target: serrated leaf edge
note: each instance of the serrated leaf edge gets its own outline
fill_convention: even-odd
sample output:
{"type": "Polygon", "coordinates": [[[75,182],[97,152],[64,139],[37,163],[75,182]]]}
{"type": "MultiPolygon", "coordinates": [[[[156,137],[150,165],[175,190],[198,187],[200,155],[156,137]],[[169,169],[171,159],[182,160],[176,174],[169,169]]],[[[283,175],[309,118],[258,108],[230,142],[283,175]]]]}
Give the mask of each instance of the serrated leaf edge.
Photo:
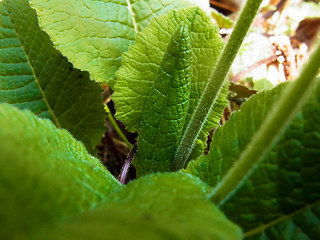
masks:
{"type": "MultiPolygon", "coordinates": [[[[45,93],[40,84],[37,76],[32,65],[29,60],[29,57],[25,51],[24,47],[22,43],[16,30],[15,25],[11,20],[9,10],[8,13],[8,17],[14,28],[17,39],[19,42],[21,49],[23,52],[27,60],[29,66],[33,74],[33,76],[38,87],[41,93],[42,97],[43,100],[55,124],[58,128],[62,128],[60,123],[58,119],[55,115],[45,96],[45,93]]],[[[3,5],[5,5],[5,2],[2,2],[3,5]]],[[[34,8],[33,10],[35,11],[34,8]]]]}

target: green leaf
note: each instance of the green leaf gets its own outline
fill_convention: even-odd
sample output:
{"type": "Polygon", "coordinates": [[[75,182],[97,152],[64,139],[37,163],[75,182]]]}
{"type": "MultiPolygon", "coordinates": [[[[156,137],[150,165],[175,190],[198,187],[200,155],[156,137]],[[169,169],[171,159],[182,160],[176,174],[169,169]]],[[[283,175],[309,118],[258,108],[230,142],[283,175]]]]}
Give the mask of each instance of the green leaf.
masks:
{"type": "Polygon", "coordinates": [[[273,240],[294,239],[309,240],[318,239],[320,235],[320,203],[319,202],[309,205],[304,208],[292,213],[289,215],[285,215],[266,225],[264,225],[259,228],[253,229],[245,234],[247,240],[269,240],[267,239],[273,240]]]}
{"type": "Polygon", "coordinates": [[[0,102],[4,102],[12,104],[23,109],[27,108],[40,117],[51,119],[57,127],[68,129],[74,137],[83,142],[89,151],[93,152],[94,148],[99,142],[101,136],[105,130],[104,123],[105,113],[103,107],[101,96],[101,88],[93,82],[89,81],[88,73],[73,69],[72,65],[54,48],[47,34],[40,30],[37,20],[35,11],[29,7],[28,0],[6,0],[0,3],[0,102]]]}
{"type": "Polygon", "coordinates": [[[205,88],[203,89],[201,97],[187,126],[186,131],[182,137],[174,159],[173,166],[174,170],[185,168],[196,146],[197,139],[203,130],[205,122],[209,119],[213,111],[216,107],[216,103],[219,102],[219,95],[224,92],[223,87],[227,81],[226,79],[231,65],[245,36],[262,1],[263,0],[248,0],[240,15],[240,16],[227,44],[224,49],[219,59],[216,67],[211,72],[205,88]]]}
{"type": "Polygon", "coordinates": [[[179,0],[181,1],[169,0],[162,1],[154,0],[116,0],[112,1],[108,0],[101,0],[97,1],[91,0],[84,1],[72,0],[67,1],[61,0],[53,0],[49,1],[37,0],[30,0],[31,4],[37,11],[41,27],[48,33],[55,44],[56,48],[62,52],[77,68],[89,71],[91,78],[98,82],[108,83],[112,87],[115,83],[115,73],[121,65],[121,54],[127,51],[129,46],[134,42],[136,33],[142,30],[148,25],[154,16],[159,16],[173,9],[179,9],[187,7],[196,6],[198,3],[187,0],[179,0]]]}
{"type": "Polygon", "coordinates": [[[0,104],[0,178],[0,222],[1,228],[0,239],[9,239],[25,237],[42,226],[93,207],[102,201],[112,192],[119,189],[119,183],[102,165],[98,160],[87,153],[83,144],[77,141],[65,130],[57,129],[51,121],[38,118],[29,111],[22,111],[12,106],[5,104],[0,104]]]}
{"type": "MultiPolygon", "coordinates": [[[[281,94],[263,123],[255,134],[254,134],[245,150],[241,154],[235,165],[227,173],[222,180],[211,192],[209,198],[217,204],[220,205],[234,194],[239,187],[244,183],[267,154],[271,150],[272,146],[276,144],[281,136],[285,131],[297,112],[299,111],[309,98],[319,82],[319,79],[316,77],[319,71],[320,65],[320,43],[310,57],[310,59],[301,72],[299,77],[281,94]]],[[[249,7],[247,3],[245,7],[249,7]]],[[[255,0],[248,0],[253,2],[255,0]]]]}
{"type": "MultiPolygon", "coordinates": [[[[217,28],[206,14],[198,8],[190,8],[178,11],[173,11],[168,14],[154,19],[146,29],[137,35],[136,42],[127,53],[123,54],[123,65],[117,73],[118,79],[113,97],[115,101],[117,110],[116,117],[125,123],[129,131],[137,131],[140,135],[138,141],[138,151],[137,155],[138,173],[141,175],[157,171],[170,171],[172,162],[181,137],[187,129],[187,124],[193,115],[206,83],[216,63],[223,45],[218,33],[217,28]],[[156,156],[151,152],[158,152],[156,156]]],[[[212,112],[197,140],[197,146],[193,152],[193,158],[202,154],[208,133],[211,129],[219,125],[220,118],[226,103],[226,96],[227,88],[224,87],[215,104],[212,112]]]]}
{"type": "Polygon", "coordinates": [[[185,122],[189,105],[190,92],[191,62],[192,59],[189,33],[187,27],[181,25],[173,36],[169,44],[158,71],[155,75],[154,81],[149,98],[146,104],[139,134],[138,152],[135,157],[139,171],[147,172],[160,171],[169,171],[171,167],[171,162],[174,157],[185,122]]]}
{"type": "MultiPolygon", "coordinates": [[[[319,176],[320,166],[318,162],[320,154],[320,85],[317,86],[312,96],[295,117],[279,140],[267,154],[263,161],[259,164],[253,173],[231,198],[224,203],[221,208],[229,218],[243,227],[244,231],[248,232],[248,237],[252,233],[273,236],[269,234],[281,234],[282,226],[285,226],[296,219],[300,219],[312,209],[318,209],[318,202],[320,198],[320,180],[319,176]]],[[[232,114],[231,119],[224,126],[217,129],[213,137],[213,143],[209,155],[200,158],[196,161],[190,163],[186,171],[187,172],[199,177],[205,182],[215,187],[236,161],[247,146],[252,136],[263,123],[267,115],[279,96],[289,84],[283,84],[272,90],[264,91],[251,98],[242,106],[241,111],[232,114]]],[[[307,227],[315,222],[302,222],[300,228],[307,227]]],[[[318,239],[320,235],[315,236],[309,239],[318,239]]],[[[310,230],[307,234],[314,234],[310,230]]]]}
{"type": "Polygon", "coordinates": [[[234,24],[234,22],[219,12],[213,8],[211,10],[211,14],[213,18],[216,22],[218,24],[219,28],[232,28],[234,24]]]}
{"type": "Polygon", "coordinates": [[[262,90],[271,89],[274,87],[272,83],[265,78],[261,78],[263,79],[256,80],[252,80],[253,82],[253,90],[262,91],[262,90]]]}
{"type": "Polygon", "coordinates": [[[200,181],[188,175],[179,173],[166,173],[146,176],[136,181],[129,183],[127,187],[118,192],[113,194],[113,199],[105,204],[100,208],[93,211],[86,212],[71,220],[63,223],[56,229],[50,230],[41,234],[39,239],[43,239],[43,235],[48,239],[106,239],[110,235],[114,239],[211,239],[219,240],[226,239],[234,240],[242,238],[242,233],[240,228],[226,219],[224,215],[206,198],[206,186],[200,181]]]}

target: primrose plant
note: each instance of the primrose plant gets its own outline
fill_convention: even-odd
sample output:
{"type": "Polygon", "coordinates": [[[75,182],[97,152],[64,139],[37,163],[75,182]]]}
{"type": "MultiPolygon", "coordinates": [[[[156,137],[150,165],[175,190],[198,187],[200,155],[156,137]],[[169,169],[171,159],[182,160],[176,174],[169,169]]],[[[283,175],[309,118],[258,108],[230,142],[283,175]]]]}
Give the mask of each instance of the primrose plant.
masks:
{"type": "Polygon", "coordinates": [[[196,1],[182,0],[84,0],[1,0],[0,5],[0,141],[0,239],[239,239],[320,239],[320,201],[320,87],[319,83],[320,45],[316,48],[296,81],[256,94],[243,104],[240,111],[233,113],[225,125],[220,126],[220,119],[227,104],[228,87],[227,74],[241,44],[263,0],[248,0],[226,45],[220,38],[217,27],[196,1]],[[129,162],[136,148],[132,163],[137,171],[137,178],[126,185],[120,183],[93,155],[104,132],[105,111],[101,99],[101,86],[106,84],[114,90],[115,117],[123,123],[129,131],[138,133],[137,143],[128,157],[129,162]],[[215,127],[209,153],[203,156],[208,134],[215,127]]]}

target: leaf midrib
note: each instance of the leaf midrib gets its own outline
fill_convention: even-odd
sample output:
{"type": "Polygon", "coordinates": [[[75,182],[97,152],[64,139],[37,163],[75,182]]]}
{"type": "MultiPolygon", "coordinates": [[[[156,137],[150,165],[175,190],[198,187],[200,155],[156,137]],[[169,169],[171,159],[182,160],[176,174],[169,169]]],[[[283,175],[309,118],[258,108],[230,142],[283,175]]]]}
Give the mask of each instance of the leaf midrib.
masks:
{"type": "Polygon", "coordinates": [[[10,12],[9,7],[8,5],[7,7],[9,15],[8,13],[8,15],[10,20],[12,24],[18,40],[22,50],[25,56],[26,56],[27,62],[31,70],[35,80],[35,82],[37,85],[39,89],[42,96],[42,98],[53,120],[53,121],[58,128],[62,128],[60,123],[58,119],[55,115],[53,110],[47,101],[45,93],[41,86],[37,76],[31,63],[29,60],[29,56],[28,56],[20,39],[18,31],[16,30],[15,23],[12,21],[10,12]]]}
{"type": "Polygon", "coordinates": [[[127,6],[132,20],[135,32],[136,32],[137,35],[138,31],[139,33],[138,26],[137,22],[135,18],[135,14],[132,8],[132,6],[130,0],[126,0],[127,2],[127,6]]]}
{"type": "Polygon", "coordinates": [[[244,238],[252,236],[256,234],[264,232],[266,229],[272,227],[281,222],[285,221],[294,217],[294,216],[299,214],[306,210],[307,210],[313,207],[317,204],[320,203],[320,199],[318,199],[318,200],[294,211],[292,213],[285,215],[283,215],[276,219],[251,230],[246,232],[243,234],[244,238]]]}

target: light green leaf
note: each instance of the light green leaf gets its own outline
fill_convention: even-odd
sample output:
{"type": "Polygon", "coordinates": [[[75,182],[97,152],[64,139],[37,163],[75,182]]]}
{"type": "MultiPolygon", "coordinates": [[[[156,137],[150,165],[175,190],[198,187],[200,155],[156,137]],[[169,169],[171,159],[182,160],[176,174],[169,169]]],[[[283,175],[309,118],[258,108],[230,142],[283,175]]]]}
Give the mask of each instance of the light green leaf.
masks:
{"type": "Polygon", "coordinates": [[[12,106],[5,104],[0,104],[0,197],[0,239],[24,238],[42,226],[93,207],[99,203],[111,193],[119,188],[119,183],[102,165],[98,160],[87,153],[83,144],[77,141],[65,130],[57,129],[51,121],[38,118],[29,111],[22,111],[12,106]]]}
{"type": "Polygon", "coordinates": [[[265,78],[260,78],[262,79],[254,80],[252,79],[253,86],[253,90],[260,91],[264,90],[271,89],[274,87],[272,83],[265,78]]]}
{"type": "Polygon", "coordinates": [[[174,157],[185,122],[189,105],[190,91],[191,63],[192,59],[189,32],[186,26],[181,25],[173,36],[169,44],[160,66],[158,72],[155,76],[154,82],[143,114],[143,118],[139,134],[138,151],[135,157],[137,163],[137,167],[140,172],[169,171],[171,167],[171,162],[174,157]]]}
{"type": "MultiPolygon", "coordinates": [[[[178,11],[173,11],[168,14],[154,19],[144,31],[138,34],[136,42],[127,53],[123,54],[123,65],[117,73],[118,79],[113,97],[115,101],[117,110],[116,117],[125,123],[129,131],[137,131],[140,135],[138,141],[138,151],[136,159],[138,166],[138,174],[144,174],[157,171],[169,171],[180,139],[186,130],[188,122],[193,114],[206,83],[223,47],[223,43],[219,36],[217,28],[206,14],[198,8],[190,8],[178,11]],[[156,157],[151,154],[155,151],[160,154],[156,157]]],[[[200,155],[203,151],[208,133],[213,128],[219,125],[220,118],[226,103],[226,87],[224,87],[214,106],[212,113],[199,136],[192,158],[200,155]]]]}
{"type": "MultiPolygon", "coordinates": [[[[282,226],[290,227],[290,222],[300,219],[312,209],[318,209],[318,203],[320,199],[320,179],[319,175],[320,167],[318,160],[320,156],[320,85],[318,85],[310,99],[296,116],[278,142],[272,148],[250,177],[229,200],[224,203],[221,208],[229,218],[239,224],[249,236],[253,234],[262,234],[274,239],[272,234],[281,234],[282,226]]],[[[209,155],[189,163],[187,172],[199,177],[212,186],[217,185],[246,147],[252,136],[263,123],[272,106],[288,84],[284,84],[272,90],[264,91],[248,100],[242,107],[240,111],[232,114],[231,118],[224,126],[217,129],[213,137],[213,143],[209,155]]],[[[311,222],[300,223],[296,226],[288,229],[307,228],[315,223],[311,222]]],[[[319,232],[306,230],[311,239],[316,239],[320,237],[319,232]]]]}
{"type": "Polygon", "coordinates": [[[216,22],[218,24],[219,28],[232,28],[234,24],[234,22],[219,12],[213,8],[211,10],[211,14],[213,18],[216,22]]]}
{"type": "Polygon", "coordinates": [[[61,0],[30,0],[31,4],[37,11],[41,27],[48,33],[55,44],[56,48],[62,52],[77,68],[89,71],[91,78],[98,82],[108,83],[112,87],[115,83],[115,73],[121,65],[121,54],[127,51],[129,46],[134,42],[136,33],[147,27],[154,16],[159,16],[173,9],[179,9],[187,7],[196,6],[198,3],[187,0],[182,0],[178,1],[172,0],[116,0],[112,1],[108,0],[88,0],[84,1],[72,0],[67,1],[61,0]]]}
{"type": "Polygon", "coordinates": [[[27,108],[40,117],[51,119],[58,127],[67,129],[71,132],[73,136],[82,141],[90,152],[93,152],[94,148],[99,142],[101,136],[105,130],[104,123],[105,113],[103,107],[101,96],[101,88],[96,84],[90,81],[88,73],[73,69],[72,65],[54,48],[47,34],[40,30],[38,25],[35,11],[31,9],[27,0],[6,0],[0,3],[0,102],[4,102],[12,104],[23,109],[27,108]]]}
{"type": "Polygon", "coordinates": [[[177,173],[163,174],[150,175],[133,182],[129,183],[127,187],[120,191],[113,194],[113,200],[108,202],[98,209],[84,213],[72,220],[62,223],[57,229],[53,229],[41,234],[39,239],[44,236],[48,239],[106,239],[109,235],[113,239],[206,239],[213,239],[217,240],[228,239],[233,240],[242,239],[241,229],[226,219],[224,215],[206,198],[206,186],[200,181],[188,175],[177,173]]]}

